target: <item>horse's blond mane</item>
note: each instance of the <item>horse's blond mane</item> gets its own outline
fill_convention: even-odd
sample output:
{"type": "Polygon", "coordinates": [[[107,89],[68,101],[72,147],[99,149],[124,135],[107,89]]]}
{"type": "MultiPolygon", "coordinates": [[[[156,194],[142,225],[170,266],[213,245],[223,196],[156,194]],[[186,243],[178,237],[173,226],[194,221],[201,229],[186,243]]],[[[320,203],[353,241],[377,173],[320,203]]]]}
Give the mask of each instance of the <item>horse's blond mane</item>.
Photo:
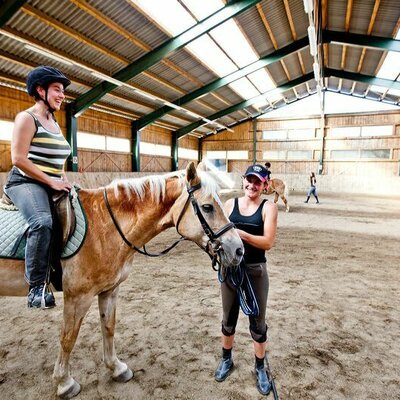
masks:
{"type": "MultiPolygon", "coordinates": [[[[149,187],[154,201],[160,202],[165,198],[166,184],[167,179],[173,177],[177,178],[178,186],[182,190],[186,183],[186,175],[185,171],[176,171],[162,175],[155,175],[145,176],[138,178],[119,179],[112,181],[110,185],[114,188],[115,195],[118,199],[119,191],[122,189],[128,197],[137,196],[142,200],[144,199],[145,191],[147,187],[149,187]]],[[[219,201],[218,193],[218,185],[212,176],[206,172],[202,171],[197,171],[202,183],[201,189],[204,195],[206,196],[210,195],[219,201]]]]}

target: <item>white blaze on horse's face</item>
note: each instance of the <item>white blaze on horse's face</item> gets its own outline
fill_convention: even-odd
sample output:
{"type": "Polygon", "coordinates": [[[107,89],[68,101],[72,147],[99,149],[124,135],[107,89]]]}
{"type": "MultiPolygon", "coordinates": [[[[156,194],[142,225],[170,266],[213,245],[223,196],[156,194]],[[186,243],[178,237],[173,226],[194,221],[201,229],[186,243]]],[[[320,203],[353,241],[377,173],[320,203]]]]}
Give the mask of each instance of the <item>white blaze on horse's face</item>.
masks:
{"type": "MultiPolygon", "coordinates": [[[[217,234],[220,229],[226,227],[230,222],[225,213],[217,192],[217,185],[211,176],[204,172],[198,173],[193,165],[189,165],[186,172],[186,183],[189,188],[201,184],[201,187],[193,192],[193,196],[199,207],[200,212],[211,229],[213,234],[217,234]]],[[[214,247],[220,245],[222,249],[220,253],[220,260],[223,267],[236,266],[241,262],[244,251],[243,244],[238,234],[235,229],[229,229],[220,236],[211,241],[214,247]]],[[[180,234],[193,241],[201,247],[206,248],[209,243],[210,239],[196,214],[190,200],[180,220],[178,228],[180,234]]],[[[177,203],[177,207],[174,219],[176,223],[188,197],[187,190],[183,189],[181,197],[177,203]]]]}

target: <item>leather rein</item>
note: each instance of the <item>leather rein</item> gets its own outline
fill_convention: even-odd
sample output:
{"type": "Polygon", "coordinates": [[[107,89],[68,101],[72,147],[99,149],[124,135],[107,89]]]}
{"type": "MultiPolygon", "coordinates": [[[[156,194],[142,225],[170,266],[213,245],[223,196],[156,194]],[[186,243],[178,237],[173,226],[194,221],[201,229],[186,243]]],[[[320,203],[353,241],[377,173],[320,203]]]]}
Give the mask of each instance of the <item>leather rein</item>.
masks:
{"type": "Polygon", "coordinates": [[[231,229],[234,228],[234,224],[230,222],[217,231],[215,233],[207,222],[202,213],[199,205],[193,193],[201,188],[201,183],[193,186],[187,186],[187,190],[188,196],[184,206],[179,215],[176,225],[177,232],[181,237],[171,245],[159,253],[149,253],[143,244],[143,251],[137,247],[128,240],[122,231],[114,215],[108,200],[107,190],[103,187],[103,195],[106,206],[112,220],[118,232],[125,243],[131,248],[143,255],[153,257],[157,257],[166,254],[171,250],[179,243],[184,240],[188,240],[179,231],[179,225],[184,214],[188,208],[189,202],[192,206],[193,210],[199,221],[205,233],[209,238],[206,247],[200,246],[209,255],[212,260],[212,266],[214,270],[219,270],[215,268],[215,264],[220,264],[220,253],[223,251],[221,243],[218,238],[231,229]]]}

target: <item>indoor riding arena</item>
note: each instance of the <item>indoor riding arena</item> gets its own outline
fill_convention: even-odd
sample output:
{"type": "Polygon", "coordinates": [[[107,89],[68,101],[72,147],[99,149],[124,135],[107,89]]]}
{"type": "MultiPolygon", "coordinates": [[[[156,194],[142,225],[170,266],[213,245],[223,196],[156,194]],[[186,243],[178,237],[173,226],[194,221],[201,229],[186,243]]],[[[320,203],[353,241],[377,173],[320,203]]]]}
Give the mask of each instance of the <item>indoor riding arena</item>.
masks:
{"type": "MultiPolygon", "coordinates": [[[[61,259],[64,291],[53,289],[57,307],[42,310],[26,306],[29,286],[23,282],[24,261],[3,250],[10,241],[13,251],[31,235],[29,225],[15,234],[13,215],[20,215],[0,202],[0,398],[7,400],[74,398],[85,400],[222,400],[275,399],[318,400],[400,399],[400,356],[399,325],[400,291],[400,8],[398,0],[28,0],[7,0],[0,3],[0,196],[12,167],[35,181],[23,168],[39,168],[42,159],[36,151],[41,139],[38,126],[58,126],[71,149],[64,166],[65,177],[81,196],[86,230],[74,253],[61,259]],[[267,357],[270,381],[276,386],[266,397],[258,393],[254,371],[254,352],[247,315],[240,311],[233,350],[234,368],[226,380],[218,383],[213,376],[221,356],[221,327],[222,311],[220,283],[209,256],[190,236],[161,257],[139,254],[132,238],[140,238],[149,253],[160,253],[181,237],[174,226],[148,241],[149,228],[132,232],[149,209],[142,197],[126,223],[120,217],[128,208],[127,202],[116,203],[117,179],[126,191],[138,181],[151,191],[152,177],[175,173],[194,187],[195,179],[216,181],[221,202],[245,195],[242,177],[249,165],[270,163],[271,180],[262,197],[278,204],[276,244],[266,253],[269,287],[267,310],[267,357]],[[35,88],[38,99],[27,94],[27,75],[41,65],[55,68],[71,81],[56,97],[40,81],[35,88]],[[111,342],[114,331],[114,302],[104,294],[114,293],[128,271],[128,277],[120,284],[116,308],[115,353],[111,342]],[[104,270],[119,271],[101,290],[96,290],[104,270]],[[19,122],[27,109],[32,114],[31,129],[19,122]],[[79,309],[93,295],[88,312],[79,309]],[[88,269],[93,269],[93,280],[87,280],[88,269]],[[97,249],[109,241],[104,253],[97,249]],[[38,110],[47,110],[44,116],[34,114],[38,110]],[[82,282],[74,282],[72,276],[82,277],[82,282]],[[122,263],[120,252],[129,254],[122,263]],[[20,163],[21,152],[28,161],[20,163]]],[[[202,207],[203,184],[191,202],[185,186],[175,203],[161,204],[168,211],[179,210],[183,231],[186,222],[208,239],[199,212],[215,232],[222,227],[202,207]]],[[[161,218],[152,224],[163,229],[169,224],[161,218]]],[[[219,238],[224,245],[224,235],[237,235],[233,228],[219,238]]]]}

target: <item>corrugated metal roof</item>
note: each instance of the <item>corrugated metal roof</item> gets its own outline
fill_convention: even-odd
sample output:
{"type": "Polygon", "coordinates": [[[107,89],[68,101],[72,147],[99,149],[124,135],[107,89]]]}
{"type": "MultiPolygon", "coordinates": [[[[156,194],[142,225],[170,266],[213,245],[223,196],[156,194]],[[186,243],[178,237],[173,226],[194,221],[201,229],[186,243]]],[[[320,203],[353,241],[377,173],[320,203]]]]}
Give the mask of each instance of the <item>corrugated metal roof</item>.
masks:
{"type": "Polygon", "coordinates": [[[256,52],[261,56],[271,53],[274,49],[273,45],[267,32],[265,28],[261,18],[257,10],[253,7],[245,13],[240,15],[235,19],[239,22],[240,26],[246,34],[247,37],[253,46],[256,52]]]}
{"type": "MultiPolygon", "coordinates": [[[[79,3],[75,0],[29,0],[6,24],[0,32],[0,80],[10,82],[12,77],[18,82],[23,82],[27,73],[32,67],[41,64],[54,65],[73,78],[73,83],[66,92],[70,95],[79,97],[101,81],[90,73],[96,71],[111,76],[167,41],[170,37],[128,1],[102,0],[89,0],[79,3]],[[69,66],[26,48],[24,42],[38,46],[54,55],[61,54],[75,64],[69,66]],[[15,38],[5,36],[8,29],[15,38]],[[83,8],[89,7],[94,16],[83,8]],[[87,38],[94,44],[84,43],[87,38]]],[[[264,0],[259,3],[259,7],[252,7],[234,18],[259,57],[275,52],[273,40],[277,42],[277,48],[281,48],[293,42],[296,34],[298,39],[307,35],[308,18],[304,11],[303,0],[289,0],[289,15],[282,0],[264,0]],[[259,12],[271,27],[272,36],[269,35],[259,12]],[[289,18],[293,19],[295,33],[290,32],[289,18]]],[[[168,55],[165,61],[157,62],[131,79],[130,83],[171,102],[218,78],[204,63],[183,48],[168,55]]],[[[139,116],[144,115],[160,107],[162,102],[144,98],[128,88],[119,87],[100,99],[101,103],[139,116]]],[[[244,100],[227,85],[184,106],[201,115],[208,116],[244,100]]],[[[374,75],[385,53],[381,50],[364,50],[358,46],[347,45],[344,70],[370,75],[374,75]],[[362,54],[366,55],[361,65],[362,54]]],[[[397,0],[381,0],[371,34],[391,38],[400,15],[400,8],[397,0]]],[[[354,0],[352,5],[349,32],[367,35],[376,0],[354,0]]],[[[273,80],[280,85],[303,74],[298,56],[292,53],[281,61],[270,64],[267,68],[273,80]]],[[[344,32],[348,0],[328,0],[327,29],[344,32]]],[[[329,89],[361,95],[368,91],[369,85],[331,77],[327,80],[329,89]]],[[[328,67],[341,70],[343,48],[341,44],[329,43],[328,48],[328,67]]],[[[181,128],[196,119],[186,114],[174,111],[160,120],[181,128]]],[[[236,111],[219,119],[225,124],[240,120],[257,111],[253,106],[249,106],[247,111],[236,111]]],[[[311,72],[313,60],[307,47],[300,52],[305,72],[311,72]]],[[[296,90],[300,97],[316,90],[315,81],[311,80],[308,85],[302,84],[296,90]]],[[[283,94],[287,101],[292,101],[297,97],[292,89],[283,94]]],[[[211,127],[203,127],[198,130],[205,133],[211,127]]],[[[393,97],[387,96],[388,101],[397,101],[393,97]]]]}
{"type": "Polygon", "coordinates": [[[292,36],[283,1],[279,0],[273,0],[269,1],[263,1],[261,4],[266,18],[270,26],[278,45],[278,48],[284,47],[287,44],[292,42],[293,40],[292,36]]]}

